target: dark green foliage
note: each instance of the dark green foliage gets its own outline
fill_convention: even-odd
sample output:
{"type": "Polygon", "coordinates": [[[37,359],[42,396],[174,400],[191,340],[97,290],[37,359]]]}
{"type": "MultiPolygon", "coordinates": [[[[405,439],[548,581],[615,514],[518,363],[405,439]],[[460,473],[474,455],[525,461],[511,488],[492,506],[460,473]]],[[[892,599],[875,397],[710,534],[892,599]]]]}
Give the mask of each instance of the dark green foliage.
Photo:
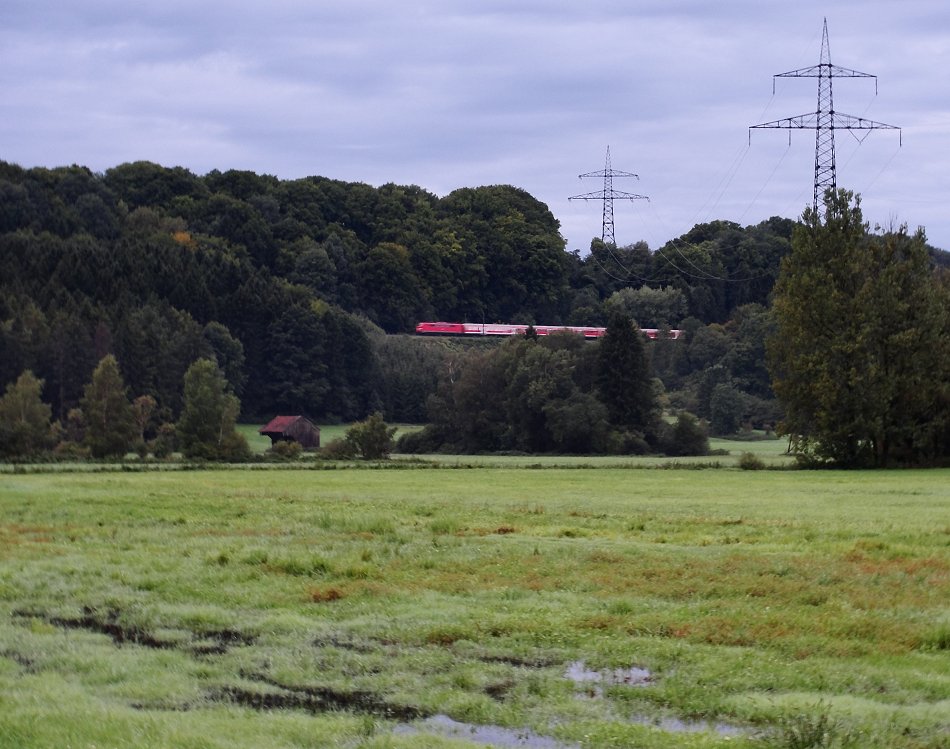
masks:
{"type": "Polygon", "coordinates": [[[236,395],[240,396],[247,378],[244,369],[245,362],[244,347],[240,340],[232,336],[229,330],[221,322],[213,321],[206,325],[202,331],[202,336],[208,344],[220,369],[231,389],[236,395]]]}
{"type": "Polygon", "coordinates": [[[607,452],[610,442],[610,432],[607,408],[592,393],[573,390],[568,396],[547,402],[541,409],[551,438],[551,444],[556,446],[559,451],[575,454],[597,454],[607,452]]]}
{"type": "MultiPolygon", "coordinates": [[[[581,337],[572,333],[536,338],[514,337],[491,350],[473,353],[463,358],[448,358],[444,365],[437,394],[429,400],[430,427],[400,442],[400,449],[410,452],[450,451],[467,452],[487,452],[504,451],[583,454],[600,453],[649,452],[651,447],[643,432],[611,421],[609,408],[595,385],[604,343],[585,343],[581,337]]],[[[646,385],[653,403],[652,382],[646,385]]],[[[654,429],[648,439],[655,439],[654,429]]]]}
{"type": "Polygon", "coordinates": [[[774,386],[787,411],[781,430],[790,436],[805,460],[849,466],[933,463],[950,456],[950,397],[950,298],[947,285],[933,271],[922,232],[910,237],[904,228],[878,236],[870,234],[857,201],[846,191],[826,195],[826,220],[807,210],[793,241],[793,253],[785,260],[775,293],[776,333],[769,343],[774,386]]]}
{"type": "Polygon", "coordinates": [[[104,180],[106,186],[132,209],[145,206],[166,208],[171,205],[176,198],[190,198],[194,199],[207,197],[208,191],[202,180],[187,170],[180,167],[167,168],[148,162],[141,161],[121,165],[107,171],[104,180]]]}
{"type": "Polygon", "coordinates": [[[672,456],[688,456],[705,455],[709,453],[709,443],[707,431],[703,423],[693,415],[687,412],[680,412],[673,425],[665,425],[661,431],[661,440],[660,445],[663,453],[672,456]]]}
{"type": "Polygon", "coordinates": [[[385,417],[391,421],[410,423],[423,423],[427,420],[426,403],[428,396],[436,391],[439,373],[443,362],[449,354],[448,348],[441,341],[412,336],[393,336],[377,335],[372,337],[373,354],[379,366],[379,388],[385,417]]]}
{"type": "Polygon", "coordinates": [[[365,258],[357,267],[358,286],[367,316],[388,333],[404,332],[412,329],[418,320],[427,318],[429,314],[421,289],[411,264],[409,253],[404,246],[391,243],[383,243],[371,249],[365,258]]]}
{"type": "Polygon", "coordinates": [[[656,328],[662,326],[675,327],[685,317],[687,310],[686,295],[679,289],[670,287],[656,288],[644,286],[639,288],[627,287],[612,294],[607,301],[608,308],[614,308],[631,317],[641,329],[645,327],[656,328]]]}
{"type": "MultiPolygon", "coordinates": [[[[641,242],[621,249],[594,242],[589,257],[566,252],[552,211],[523,190],[505,185],[458,189],[442,199],[416,186],[384,185],[378,188],[319,177],[286,181],[237,169],[203,175],[142,161],[117,166],[100,176],[83,167],[25,169],[0,162],[0,384],[10,383],[27,368],[45,381],[45,398],[61,421],[77,404],[96,364],[108,352],[117,355],[131,393],[152,395],[169,420],[181,413],[183,374],[196,358],[215,358],[248,414],[267,414],[293,408],[323,420],[355,420],[383,407],[387,418],[422,420],[425,400],[434,392],[436,363],[425,378],[407,358],[385,360],[366,319],[389,332],[409,333],[420,319],[536,323],[605,323],[605,301],[613,294],[649,298],[655,289],[669,299],[655,319],[680,316],[684,303],[698,323],[725,322],[739,303],[764,303],[790,230],[780,218],[746,229],[724,222],[703,225],[656,254],[641,242]],[[716,273],[749,279],[724,284],[711,278],[716,273]]],[[[668,387],[692,392],[695,367],[680,346],[658,350],[656,371],[668,387]]],[[[750,348],[728,365],[738,388],[763,398],[769,395],[750,348]]],[[[493,443],[551,446],[550,429],[537,427],[545,417],[522,412],[521,423],[536,422],[529,440],[516,439],[500,424],[489,425],[493,443]]],[[[573,399],[548,409],[552,423],[570,421],[573,399]]],[[[593,369],[587,356],[574,378],[584,393],[593,369]]],[[[718,363],[727,354],[707,351],[718,363]]]]}
{"type": "Polygon", "coordinates": [[[598,355],[597,387],[600,398],[607,408],[610,422],[616,426],[643,434],[654,432],[659,414],[642,336],[630,317],[619,311],[611,313],[598,355]]]}
{"type": "Polygon", "coordinates": [[[729,382],[720,382],[713,387],[709,400],[709,416],[710,424],[713,434],[721,436],[733,435],[740,430],[747,412],[746,397],[729,382]]]}

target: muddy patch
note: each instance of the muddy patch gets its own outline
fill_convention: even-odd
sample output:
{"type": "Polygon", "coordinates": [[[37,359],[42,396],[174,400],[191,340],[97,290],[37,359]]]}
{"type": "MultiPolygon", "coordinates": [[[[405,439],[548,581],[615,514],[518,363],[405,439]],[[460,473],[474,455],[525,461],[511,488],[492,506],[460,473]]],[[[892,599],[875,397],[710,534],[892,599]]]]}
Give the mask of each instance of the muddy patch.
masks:
{"type": "Polygon", "coordinates": [[[436,734],[443,737],[464,739],[468,741],[485,744],[494,747],[507,748],[512,747],[530,749],[579,749],[579,745],[572,743],[565,743],[552,738],[540,735],[528,729],[509,729],[497,726],[485,725],[477,725],[456,721],[445,715],[437,714],[415,725],[401,725],[394,728],[393,735],[416,735],[424,733],[436,734]]]}
{"type": "Polygon", "coordinates": [[[256,637],[228,629],[223,629],[194,632],[188,631],[187,639],[164,639],[145,629],[121,622],[121,612],[117,609],[100,610],[86,606],[79,617],[68,617],[51,616],[44,613],[25,611],[15,611],[13,616],[43,621],[53,626],[69,630],[80,630],[108,636],[117,647],[129,644],[159,650],[182,649],[196,656],[226,654],[232,647],[252,645],[256,641],[256,637]]]}
{"type": "Polygon", "coordinates": [[[158,702],[145,703],[139,702],[130,703],[130,707],[135,710],[144,711],[167,712],[187,712],[198,709],[201,705],[191,702],[168,702],[160,701],[158,702]]]}
{"type": "Polygon", "coordinates": [[[265,692],[234,686],[226,686],[211,691],[210,696],[219,701],[227,701],[257,710],[301,710],[314,714],[335,710],[344,710],[402,722],[407,722],[427,717],[428,713],[417,707],[390,702],[375,693],[357,690],[351,691],[338,690],[323,686],[286,684],[262,674],[241,674],[245,678],[268,686],[276,690],[265,692]]]}
{"type": "Polygon", "coordinates": [[[37,669],[36,662],[32,659],[18,652],[11,650],[0,651],[0,657],[10,660],[17,664],[27,673],[35,673],[37,669]]]}
{"type": "Polygon", "coordinates": [[[503,664],[519,668],[532,669],[539,669],[548,668],[556,665],[561,661],[554,656],[548,657],[543,655],[529,656],[524,656],[500,654],[489,654],[477,653],[470,656],[481,662],[503,664]]]}
{"type": "Polygon", "coordinates": [[[388,644],[379,640],[362,640],[343,635],[335,634],[320,636],[312,641],[312,645],[319,649],[331,647],[337,649],[349,652],[354,652],[360,654],[371,654],[382,651],[388,644]]]}

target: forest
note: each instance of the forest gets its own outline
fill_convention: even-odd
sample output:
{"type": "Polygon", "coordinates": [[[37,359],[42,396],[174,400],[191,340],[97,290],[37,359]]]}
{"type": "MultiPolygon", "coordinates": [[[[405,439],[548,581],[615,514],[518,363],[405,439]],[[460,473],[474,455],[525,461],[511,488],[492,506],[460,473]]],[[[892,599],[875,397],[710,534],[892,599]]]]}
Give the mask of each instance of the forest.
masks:
{"type": "MultiPolygon", "coordinates": [[[[660,407],[689,412],[712,423],[713,431],[727,434],[748,425],[771,427],[780,417],[765,364],[765,339],[772,328],[770,296],[797,222],[777,217],[747,228],[725,220],[702,224],[654,249],[642,242],[619,248],[594,239],[587,254],[566,251],[556,218],[547,206],[513,185],[463,187],[441,198],[417,186],[351,184],[322,177],[289,180],[243,171],[214,171],[202,176],[148,162],[126,163],[100,174],[80,166],[29,169],[0,161],[0,389],[29,369],[40,379],[54,418],[66,423],[102,357],[113,354],[131,397],[150,396],[157,404],[148,431],[181,416],[184,375],[197,359],[213,359],[240,402],[243,420],[265,419],[277,413],[302,413],[326,423],[357,420],[378,411],[391,421],[429,423],[434,400],[445,397],[443,373],[495,343],[421,339],[411,334],[420,319],[604,326],[613,313],[623,313],[642,327],[673,327],[686,331],[679,341],[662,340],[646,345],[650,384],[660,407]]],[[[933,263],[947,265],[948,254],[928,247],[933,263]]]]}

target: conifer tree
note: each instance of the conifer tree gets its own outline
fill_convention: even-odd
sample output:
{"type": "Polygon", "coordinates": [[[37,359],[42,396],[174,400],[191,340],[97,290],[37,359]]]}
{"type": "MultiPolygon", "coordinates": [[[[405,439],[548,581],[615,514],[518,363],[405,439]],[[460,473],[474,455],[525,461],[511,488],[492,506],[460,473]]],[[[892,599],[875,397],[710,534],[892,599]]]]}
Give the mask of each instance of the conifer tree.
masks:
{"type": "Polygon", "coordinates": [[[654,432],[658,415],[658,408],[654,394],[650,370],[641,333],[629,316],[621,311],[613,311],[608,321],[605,334],[601,340],[598,360],[597,385],[601,400],[607,407],[611,424],[646,436],[654,432]]]}

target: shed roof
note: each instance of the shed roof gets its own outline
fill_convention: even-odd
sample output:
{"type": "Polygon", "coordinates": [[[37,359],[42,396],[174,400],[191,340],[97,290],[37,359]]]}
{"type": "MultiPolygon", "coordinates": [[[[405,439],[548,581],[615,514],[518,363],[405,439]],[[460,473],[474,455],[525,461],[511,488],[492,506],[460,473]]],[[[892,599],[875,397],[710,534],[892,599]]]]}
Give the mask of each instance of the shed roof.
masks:
{"type": "Polygon", "coordinates": [[[308,422],[310,421],[303,416],[298,415],[294,416],[278,416],[273,419],[266,425],[258,430],[260,434],[275,433],[282,433],[301,420],[308,422]]]}

